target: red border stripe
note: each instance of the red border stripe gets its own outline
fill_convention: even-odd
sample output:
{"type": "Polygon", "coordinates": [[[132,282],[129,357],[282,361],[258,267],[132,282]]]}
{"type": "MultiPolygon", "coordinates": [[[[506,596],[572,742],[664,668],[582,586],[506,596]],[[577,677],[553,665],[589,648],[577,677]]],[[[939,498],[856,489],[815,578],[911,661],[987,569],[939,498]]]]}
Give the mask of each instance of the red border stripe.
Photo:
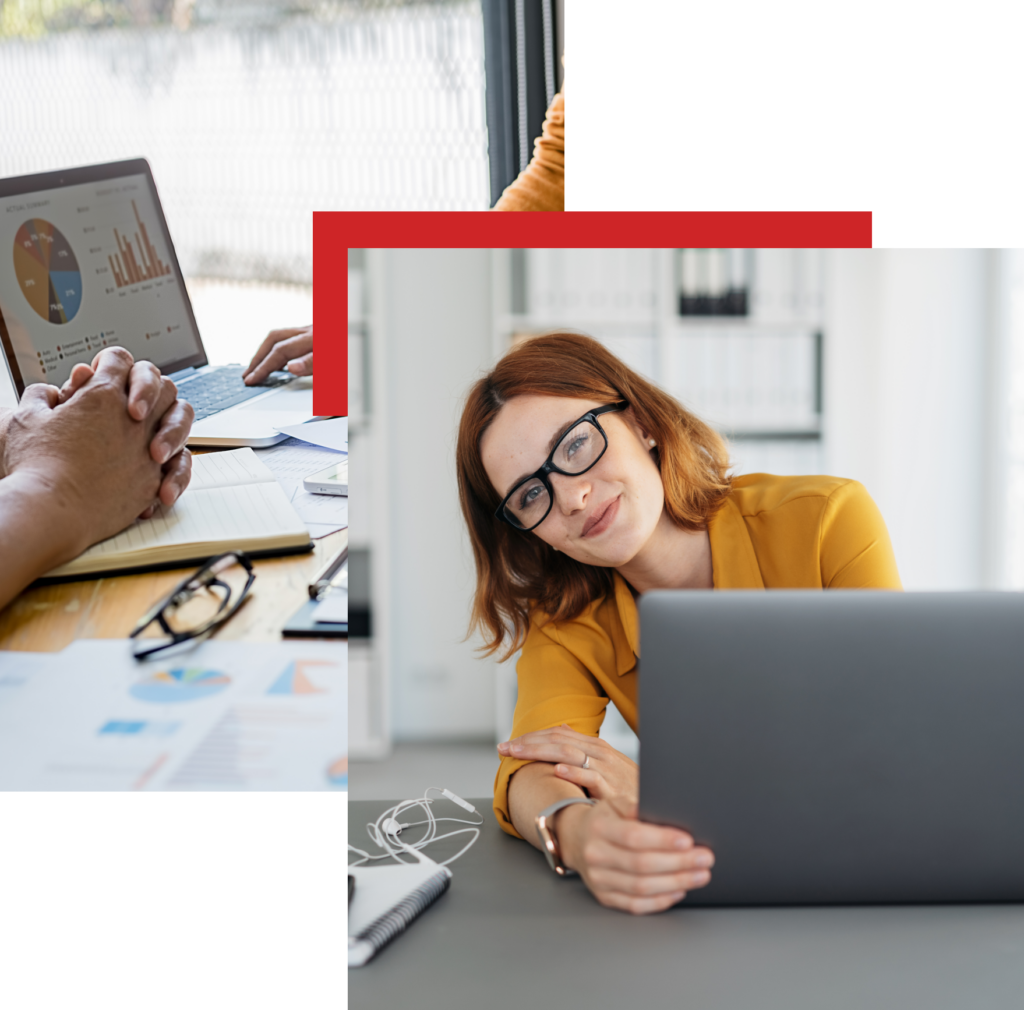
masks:
{"type": "Polygon", "coordinates": [[[347,257],[349,248],[666,248],[743,247],[770,248],[870,248],[872,243],[872,212],[578,212],[556,213],[433,212],[316,212],[313,221],[315,366],[314,409],[318,414],[348,414],[347,293],[347,257]]]}

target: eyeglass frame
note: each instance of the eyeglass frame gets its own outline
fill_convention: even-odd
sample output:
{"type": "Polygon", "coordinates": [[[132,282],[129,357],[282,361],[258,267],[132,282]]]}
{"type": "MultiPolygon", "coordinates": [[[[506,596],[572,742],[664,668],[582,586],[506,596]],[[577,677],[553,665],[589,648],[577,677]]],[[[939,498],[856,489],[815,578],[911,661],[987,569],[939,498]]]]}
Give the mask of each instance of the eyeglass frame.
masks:
{"type": "MultiPolygon", "coordinates": [[[[251,559],[242,551],[230,551],[210,558],[157,603],[153,605],[137,623],[128,638],[135,639],[155,620],[172,640],[150,648],[138,648],[145,640],[133,644],[134,659],[141,660],[191,640],[200,641],[209,636],[236,613],[246,599],[256,576],[251,559]],[[231,601],[231,589],[224,583],[219,583],[229,591],[215,615],[202,625],[187,632],[176,632],[170,628],[164,616],[166,611],[180,594],[189,589],[191,584],[209,569],[213,578],[196,586],[196,590],[218,583],[215,576],[224,568],[216,569],[217,564],[229,558],[235,559],[248,573],[247,581],[238,598],[227,612],[223,612],[231,601]]],[[[178,603],[186,602],[194,593],[190,594],[178,603]]]]}
{"type": "Polygon", "coordinates": [[[502,500],[494,514],[497,519],[504,522],[521,532],[531,532],[544,522],[552,510],[555,499],[555,491],[548,476],[551,472],[571,477],[581,476],[597,465],[608,449],[608,436],[597,419],[600,415],[627,410],[630,405],[625,399],[616,403],[603,406],[589,411],[564,428],[555,445],[542,466],[532,473],[518,481],[502,500]],[[553,458],[564,438],[578,425],[585,421],[592,424],[602,435],[605,441],[605,445],[594,461],[581,471],[570,473],[556,466],[553,462],[553,458]],[[540,480],[548,490],[550,500],[548,508],[541,519],[531,527],[525,528],[515,523],[504,514],[505,506],[519,488],[535,478],[540,480]]]}

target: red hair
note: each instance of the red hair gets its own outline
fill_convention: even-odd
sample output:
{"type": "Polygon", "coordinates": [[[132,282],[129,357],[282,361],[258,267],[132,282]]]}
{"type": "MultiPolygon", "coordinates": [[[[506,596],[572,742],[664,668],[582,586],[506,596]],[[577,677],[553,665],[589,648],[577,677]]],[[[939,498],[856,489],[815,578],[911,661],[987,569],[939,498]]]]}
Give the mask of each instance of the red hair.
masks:
{"type": "Polygon", "coordinates": [[[658,442],[652,453],[660,471],[665,493],[665,509],[678,527],[702,532],[730,492],[728,451],[722,438],[675,399],[623,363],[600,343],[584,335],[561,332],[528,339],[517,345],[471,388],[464,406],[457,441],[456,462],[461,508],[469,530],[477,576],[470,630],[481,630],[487,655],[505,647],[504,659],[521,646],[528,630],[530,610],[537,608],[557,621],[574,619],[594,600],[608,595],[613,589],[613,569],[582,564],[553,549],[531,533],[524,533],[494,517],[500,500],[482,465],[480,439],[503,406],[513,397],[529,394],[595,400],[606,404],[626,399],[639,426],[658,442]]]}

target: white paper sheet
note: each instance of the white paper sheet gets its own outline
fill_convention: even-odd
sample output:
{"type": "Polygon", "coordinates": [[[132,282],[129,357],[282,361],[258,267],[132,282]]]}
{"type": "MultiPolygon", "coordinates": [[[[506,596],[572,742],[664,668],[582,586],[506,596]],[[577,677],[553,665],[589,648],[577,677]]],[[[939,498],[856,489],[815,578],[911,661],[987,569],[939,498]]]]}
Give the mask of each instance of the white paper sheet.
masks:
{"type": "Polygon", "coordinates": [[[0,707],[17,697],[30,681],[45,671],[54,654],[46,653],[11,651],[0,651],[0,707]]]}
{"type": "Polygon", "coordinates": [[[243,486],[274,481],[275,476],[252,448],[244,448],[224,451],[203,453],[193,456],[191,476],[188,491],[218,487],[243,486]]]}
{"type": "Polygon", "coordinates": [[[284,441],[268,448],[254,450],[257,457],[270,471],[276,479],[301,480],[331,465],[344,457],[345,453],[290,437],[284,441]]]}
{"type": "Polygon", "coordinates": [[[313,444],[344,452],[348,452],[348,417],[339,417],[276,428],[280,432],[313,444]]]}
{"type": "Polygon", "coordinates": [[[255,451],[258,458],[278,480],[296,511],[302,519],[313,539],[322,537],[348,526],[348,498],[343,496],[311,494],[303,488],[301,480],[343,458],[345,454],[320,446],[310,444],[294,438],[290,438],[274,446],[255,451]]]}
{"type": "Polygon", "coordinates": [[[136,663],[125,640],[78,641],[61,653],[48,655],[44,671],[37,671],[0,709],[0,789],[201,790],[321,790],[347,787],[347,649],[338,643],[257,643],[209,642],[173,657],[136,663]]]}

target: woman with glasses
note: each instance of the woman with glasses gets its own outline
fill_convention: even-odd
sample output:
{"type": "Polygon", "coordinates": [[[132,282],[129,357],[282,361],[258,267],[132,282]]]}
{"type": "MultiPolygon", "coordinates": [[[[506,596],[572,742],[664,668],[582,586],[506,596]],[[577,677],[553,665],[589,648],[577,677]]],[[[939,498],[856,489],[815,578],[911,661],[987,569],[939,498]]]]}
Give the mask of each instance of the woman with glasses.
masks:
{"type": "Polygon", "coordinates": [[[460,424],[456,459],[461,500],[478,572],[472,619],[491,653],[522,651],[517,667],[519,690],[511,741],[503,744],[493,806],[502,829],[544,849],[555,872],[577,871],[600,902],[638,914],[664,910],[709,881],[714,855],[683,831],[637,821],[638,766],[597,737],[609,700],[636,731],[638,628],[636,598],[650,589],[803,588],[901,588],[889,537],[878,509],[860,483],[833,477],[728,476],[728,451],[719,434],[587,336],[561,333],[531,339],[515,347],[469,393],[460,424]]]}

